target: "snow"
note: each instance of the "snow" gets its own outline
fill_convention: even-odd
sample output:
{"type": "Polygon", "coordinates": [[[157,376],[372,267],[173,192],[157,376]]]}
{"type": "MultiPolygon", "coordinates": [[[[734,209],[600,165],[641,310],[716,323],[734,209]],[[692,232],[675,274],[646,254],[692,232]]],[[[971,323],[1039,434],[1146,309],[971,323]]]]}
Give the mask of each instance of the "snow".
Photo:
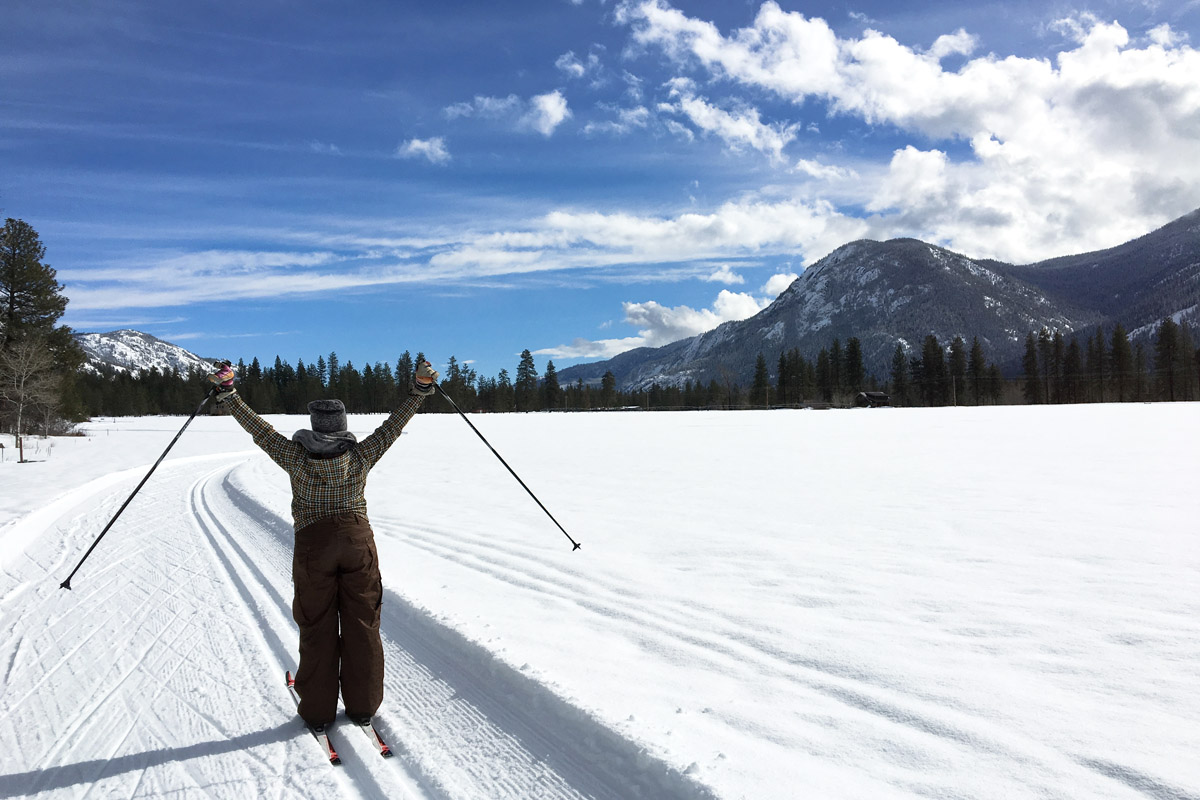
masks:
{"type": "MultiPolygon", "coordinates": [[[[621,798],[1200,797],[1200,563],[1194,469],[1200,426],[1195,403],[1037,407],[478,416],[475,423],[584,549],[577,552],[457,416],[419,415],[372,474],[367,493],[385,578],[386,697],[380,723],[400,757],[385,763],[349,725],[334,730],[345,766],[332,769],[297,720],[281,676],[294,660],[287,479],[229,418],[198,418],[73,580],[71,593],[57,587],[184,422],[175,417],[95,420],[82,438],[58,438],[18,466],[8,438],[0,475],[0,797],[196,797],[621,798]]],[[[368,433],[383,417],[352,415],[351,430],[368,433]]],[[[302,417],[268,417],[285,434],[307,423],[302,417]]]]}

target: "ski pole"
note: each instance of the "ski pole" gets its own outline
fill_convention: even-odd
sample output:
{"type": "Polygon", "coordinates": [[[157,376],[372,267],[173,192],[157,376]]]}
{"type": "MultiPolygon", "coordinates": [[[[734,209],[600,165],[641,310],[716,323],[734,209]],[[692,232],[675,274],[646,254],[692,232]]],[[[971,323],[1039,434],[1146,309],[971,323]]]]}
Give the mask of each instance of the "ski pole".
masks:
{"type": "Polygon", "coordinates": [[[448,394],[446,394],[440,385],[435,383],[440,395],[446,399],[469,426],[506,468],[573,545],[573,551],[581,548],[581,543],[576,542],[524,482],[473,424],[465,414],[448,394]]]}
{"type": "Polygon", "coordinates": [[[140,490],[182,435],[184,431],[218,389],[215,384],[209,391],[204,398],[145,476],[118,510],[89,548],[69,576],[60,584],[60,588],[71,589],[70,583],[72,578],[80,568],[121,514],[140,490]]]}

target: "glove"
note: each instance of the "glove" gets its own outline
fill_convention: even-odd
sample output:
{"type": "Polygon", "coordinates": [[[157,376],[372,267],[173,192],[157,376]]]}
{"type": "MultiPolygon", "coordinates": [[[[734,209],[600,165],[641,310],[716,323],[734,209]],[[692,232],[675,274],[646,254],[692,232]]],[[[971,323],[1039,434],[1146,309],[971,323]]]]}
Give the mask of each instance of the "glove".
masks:
{"type": "Polygon", "coordinates": [[[217,404],[221,403],[229,397],[237,393],[233,385],[235,377],[235,374],[229,361],[224,361],[217,364],[218,368],[217,372],[208,376],[209,381],[213,383],[214,387],[218,389],[214,396],[217,404]]]}
{"type": "Polygon", "coordinates": [[[223,388],[232,387],[235,378],[235,374],[230,361],[222,361],[215,365],[218,369],[216,373],[208,376],[208,379],[213,383],[223,388]]]}
{"type": "Polygon", "coordinates": [[[437,381],[440,376],[438,372],[433,370],[429,362],[424,362],[418,365],[415,375],[414,384],[410,392],[411,395],[423,397],[427,397],[433,394],[435,390],[437,381]]]}

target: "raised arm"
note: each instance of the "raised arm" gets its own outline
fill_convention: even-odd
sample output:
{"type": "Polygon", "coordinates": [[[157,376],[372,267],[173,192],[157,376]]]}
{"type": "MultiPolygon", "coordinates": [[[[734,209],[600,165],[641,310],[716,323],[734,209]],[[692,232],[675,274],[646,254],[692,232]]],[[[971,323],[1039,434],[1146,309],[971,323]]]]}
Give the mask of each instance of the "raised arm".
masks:
{"type": "Polygon", "coordinates": [[[219,389],[216,395],[217,403],[229,409],[231,414],[241,427],[251,434],[253,441],[274,461],[285,470],[289,470],[301,462],[304,457],[303,447],[280,434],[246,404],[238,394],[233,385],[233,373],[226,361],[225,367],[209,378],[219,389]]]}
{"type": "Polygon", "coordinates": [[[414,385],[407,400],[388,417],[381,426],[355,446],[354,452],[371,466],[377,462],[401,434],[402,430],[428,396],[433,394],[439,373],[433,370],[428,362],[418,365],[414,385]]]}

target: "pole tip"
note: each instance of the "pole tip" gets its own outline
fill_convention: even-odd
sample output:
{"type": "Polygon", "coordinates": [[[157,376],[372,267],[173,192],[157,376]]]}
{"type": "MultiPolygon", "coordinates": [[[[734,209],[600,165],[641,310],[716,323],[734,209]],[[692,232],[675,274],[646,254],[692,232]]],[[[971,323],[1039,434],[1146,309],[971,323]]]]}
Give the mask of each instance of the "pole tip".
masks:
{"type": "Polygon", "coordinates": [[[576,542],[575,544],[574,542],[573,552],[580,549],[581,548],[581,544],[580,542],[576,542]]]}
{"type": "Polygon", "coordinates": [[[60,588],[63,588],[71,591],[70,580],[69,578],[60,584],[60,588]]]}

